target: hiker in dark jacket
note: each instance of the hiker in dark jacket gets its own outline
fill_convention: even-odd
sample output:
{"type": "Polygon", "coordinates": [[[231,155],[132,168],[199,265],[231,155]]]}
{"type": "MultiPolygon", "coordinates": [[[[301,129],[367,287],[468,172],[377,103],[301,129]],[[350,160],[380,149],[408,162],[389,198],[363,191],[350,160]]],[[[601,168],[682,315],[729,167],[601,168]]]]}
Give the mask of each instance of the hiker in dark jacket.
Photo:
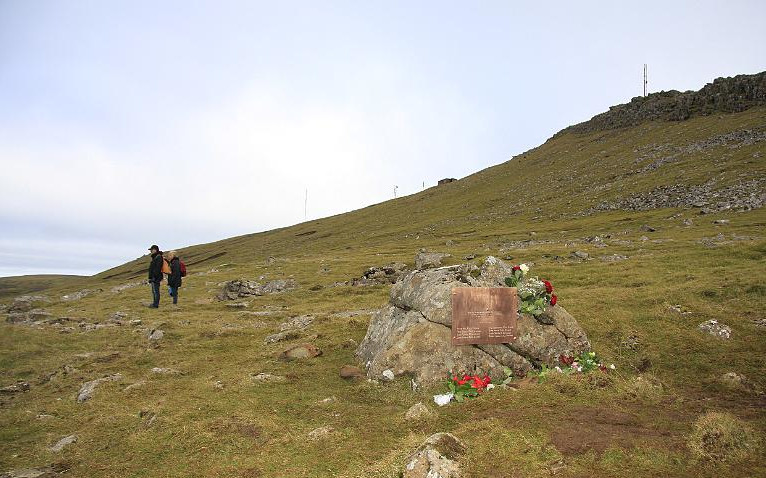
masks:
{"type": "Polygon", "coordinates": [[[172,251],[167,254],[167,257],[170,262],[170,268],[171,272],[168,277],[168,283],[170,295],[173,299],[173,304],[177,304],[178,298],[178,290],[182,283],[180,260],[177,256],[175,251],[172,251]]]}
{"type": "Polygon", "coordinates": [[[162,270],[163,262],[163,256],[157,245],[152,245],[149,249],[151,253],[151,261],[148,273],[148,281],[152,287],[153,297],[153,303],[148,307],[158,308],[160,300],[160,284],[163,278],[162,270]]]}

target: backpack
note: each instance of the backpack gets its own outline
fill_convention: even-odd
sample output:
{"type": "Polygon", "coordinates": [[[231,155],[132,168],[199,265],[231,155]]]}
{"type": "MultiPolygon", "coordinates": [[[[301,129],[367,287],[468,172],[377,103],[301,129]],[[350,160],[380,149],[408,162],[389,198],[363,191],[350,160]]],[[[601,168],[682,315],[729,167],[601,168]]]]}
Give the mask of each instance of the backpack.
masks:
{"type": "Polygon", "coordinates": [[[180,273],[181,277],[186,277],[187,273],[187,271],[185,263],[179,259],[180,267],[180,273]]]}

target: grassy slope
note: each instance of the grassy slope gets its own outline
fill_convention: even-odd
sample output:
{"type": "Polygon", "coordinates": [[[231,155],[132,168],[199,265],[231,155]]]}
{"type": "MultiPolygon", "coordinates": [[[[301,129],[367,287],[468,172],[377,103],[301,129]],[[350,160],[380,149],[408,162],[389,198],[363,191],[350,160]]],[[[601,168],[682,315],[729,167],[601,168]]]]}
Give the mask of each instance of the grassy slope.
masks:
{"type": "MultiPolygon", "coordinates": [[[[469,476],[545,476],[563,459],[562,476],[621,476],[626,468],[638,476],[757,476],[766,474],[766,463],[756,455],[740,463],[719,465],[694,461],[684,442],[698,414],[708,410],[730,410],[763,434],[766,424],[763,396],[724,389],[715,379],[724,372],[738,371],[766,389],[764,329],[757,329],[751,320],[764,317],[765,209],[700,216],[695,209],[577,214],[603,200],[673,183],[700,184],[715,176],[722,186],[747,177],[766,177],[765,143],[734,149],[722,147],[683,156],[681,161],[635,176],[636,149],[651,144],[683,145],[737,129],[766,129],[766,108],[755,108],[739,114],[704,117],[678,123],[648,123],[635,128],[585,135],[562,135],[514,159],[451,184],[349,213],[274,231],[233,238],[181,251],[190,269],[178,308],[144,309],[151,293],[143,286],[112,294],[112,286],[143,279],[146,262],[139,260],[78,282],[78,286],[105,290],[75,302],[47,304],[52,313],[101,321],[119,309],[151,326],[162,325],[167,334],[157,348],[150,347],[144,335],[126,327],[68,334],[3,324],[0,330],[0,386],[21,379],[31,382],[32,391],[14,397],[0,396],[0,470],[60,462],[71,465],[70,476],[395,476],[409,450],[431,432],[452,430],[467,442],[470,452],[461,460],[469,476]],[[398,260],[409,262],[420,247],[452,253],[456,263],[465,254],[513,256],[513,261],[535,262],[535,273],[553,280],[563,304],[588,332],[595,349],[619,368],[607,384],[563,379],[519,391],[494,391],[478,400],[435,410],[436,416],[420,423],[406,423],[403,412],[418,400],[427,403],[433,390],[412,393],[404,379],[388,385],[344,383],[336,374],[341,365],[355,362],[347,339],[362,340],[369,316],[337,317],[336,312],[380,307],[387,299],[387,287],[309,289],[360,275],[366,267],[398,260]],[[254,299],[248,310],[272,310],[273,316],[252,316],[208,302],[222,280],[293,276],[302,287],[291,293],[254,299]],[[317,318],[310,331],[325,354],[316,359],[286,364],[275,359],[285,344],[263,345],[263,339],[288,317],[309,313],[317,318]],[[126,376],[124,382],[102,384],[91,401],[77,405],[73,399],[82,382],[116,371],[126,376]],[[696,324],[713,317],[733,327],[733,340],[723,342],[696,332],[696,324]],[[631,256],[624,262],[554,260],[578,248],[595,256],[618,253],[631,256]],[[247,374],[259,372],[287,375],[289,382],[277,385],[254,385],[247,374]],[[651,363],[647,375],[665,384],[661,391],[636,387],[637,369],[651,363]],[[44,448],[70,432],[79,434],[79,442],[58,455],[44,448]],[[724,242],[709,248],[697,241],[720,233],[759,238],[724,242]],[[305,437],[310,430],[327,424],[336,429],[329,440],[313,442],[305,437]],[[153,366],[177,368],[186,375],[159,378],[148,373],[153,366]],[[581,238],[611,233],[609,247],[598,249],[581,238]],[[41,377],[66,365],[78,369],[45,382],[41,377]],[[147,428],[138,413],[145,409],[157,414],[156,423],[147,428]],[[146,379],[145,387],[122,393],[124,385],[146,379]],[[671,304],[681,304],[692,313],[683,315],[667,310],[671,304]],[[639,338],[635,351],[621,345],[630,335],[639,338]],[[514,242],[529,239],[550,242],[521,247],[514,242]],[[658,232],[642,233],[641,224],[652,224],[658,232]],[[712,225],[718,217],[732,220],[728,226],[712,225]],[[326,405],[318,402],[331,395],[338,399],[326,405]]],[[[52,298],[74,290],[63,283],[47,290],[52,298]]]]}

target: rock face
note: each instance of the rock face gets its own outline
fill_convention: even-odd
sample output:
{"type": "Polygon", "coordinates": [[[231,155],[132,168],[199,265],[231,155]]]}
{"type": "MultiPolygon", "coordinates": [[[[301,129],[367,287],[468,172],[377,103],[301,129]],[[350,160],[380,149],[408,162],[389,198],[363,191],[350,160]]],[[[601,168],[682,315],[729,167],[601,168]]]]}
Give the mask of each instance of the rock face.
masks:
{"type": "Polygon", "coordinates": [[[239,298],[253,296],[259,296],[287,291],[296,288],[296,284],[294,279],[278,280],[271,281],[265,284],[261,284],[255,281],[251,281],[241,279],[232,281],[225,283],[222,290],[217,296],[219,300],[235,300],[239,298]]]}
{"type": "Polygon", "coordinates": [[[462,475],[456,461],[466,450],[466,445],[451,433],[436,433],[428,438],[408,459],[402,475],[405,478],[458,478],[462,475]]]}
{"type": "Polygon", "coordinates": [[[382,284],[392,284],[399,280],[408,269],[406,264],[402,263],[393,263],[379,267],[372,267],[366,270],[360,278],[355,278],[350,281],[350,285],[355,286],[360,286],[382,284]]]}
{"type": "Polygon", "coordinates": [[[559,354],[576,355],[591,348],[585,333],[570,314],[561,306],[550,307],[539,319],[521,313],[518,322],[517,339],[511,344],[467,346],[452,346],[451,341],[451,291],[453,287],[502,287],[505,278],[511,275],[511,266],[498,259],[489,256],[481,268],[465,265],[422,271],[413,271],[392,287],[389,305],[374,313],[366,335],[356,352],[365,365],[368,377],[376,378],[389,368],[396,376],[407,375],[414,377],[417,382],[436,382],[444,380],[448,372],[461,373],[488,373],[495,378],[502,378],[503,366],[511,368],[516,375],[523,375],[542,364],[557,366],[559,354]]]}

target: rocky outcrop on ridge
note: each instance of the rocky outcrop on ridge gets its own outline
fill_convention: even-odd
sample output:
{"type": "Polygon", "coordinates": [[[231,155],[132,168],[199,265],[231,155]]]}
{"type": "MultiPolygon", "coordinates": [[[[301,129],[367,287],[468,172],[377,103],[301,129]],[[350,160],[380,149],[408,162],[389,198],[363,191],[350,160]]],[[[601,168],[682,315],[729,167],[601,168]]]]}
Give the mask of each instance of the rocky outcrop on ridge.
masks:
{"type": "Polygon", "coordinates": [[[381,378],[384,371],[392,371],[396,376],[409,375],[419,382],[437,382],[445,379],[448,372],[487,373],[501,379],[504,366],[513,370],[514,374],[520,376],[542,365],[556,366],[560,354],[575,355],[590,348],[588,338],[572,316],[562,306],[551,307],[537,319],[530,315],[519,314],[517,338],[513,343],[496,345],[456,346],[451,345],[451,326],[452,322],[451,291],[453,287],[504,287],[504,279],[511,275],[511,266],[498,259],[489,256],[480,269],[477,265],[461,265],[411,272],[391,288],[389,304],[374,314],[366,335],[356,352],[357,356],[364,364],[369,378],[381,378]]]}
{"type": "Polygon", "coordinates": [[[740,112],[752,107],[766,105],[766,71],[751,75],[738,75],[734,77],[718,78],[698,91],[681,92],[673,90],[650,94],[645,97],[635,97],[629,103],[611,107],[608,111],[595,116],[588,121],[571,126],[557,133],[554,137],[568,133],[588,133],[632,126],[651,120],[682,121],[695,116],[701,116],[719,113],[731,113],[740,112]]]}

